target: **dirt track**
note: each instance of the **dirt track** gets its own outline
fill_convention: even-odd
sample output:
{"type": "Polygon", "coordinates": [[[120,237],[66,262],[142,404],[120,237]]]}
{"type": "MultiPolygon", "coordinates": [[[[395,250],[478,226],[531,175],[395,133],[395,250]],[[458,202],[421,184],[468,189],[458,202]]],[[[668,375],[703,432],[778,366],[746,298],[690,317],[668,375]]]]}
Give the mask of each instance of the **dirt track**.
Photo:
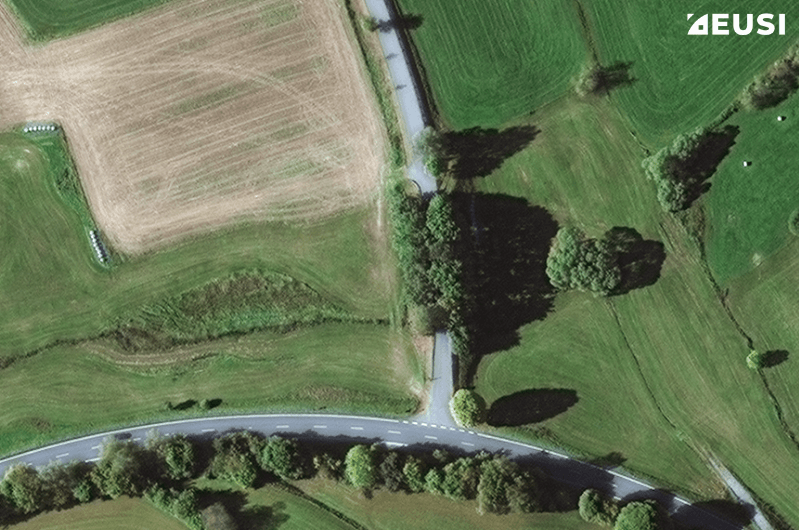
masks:
{"type": "Polygon", "coordinates": [[[96,220],[117,248],[130,254],[149,250],[186,236],[245,219],[296,221],[314,220],[369,202],[377,187],[384,146],[378,115],[345,25],[349,22],[337,0],[184,0],[71,38],[39,46],[24,44],[15,20],[0,2],[0,129],[29,120],[53,119],[63,124],[96,220]]]}

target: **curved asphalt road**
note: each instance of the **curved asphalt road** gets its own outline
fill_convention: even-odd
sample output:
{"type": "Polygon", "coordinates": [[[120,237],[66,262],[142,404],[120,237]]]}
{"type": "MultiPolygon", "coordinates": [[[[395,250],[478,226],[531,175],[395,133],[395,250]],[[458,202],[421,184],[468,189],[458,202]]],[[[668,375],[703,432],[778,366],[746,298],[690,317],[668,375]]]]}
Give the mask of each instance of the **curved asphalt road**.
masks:
{"type": "Polygon", "coordinates": [[[594,487],[621,499],[656,498],[682,523],[707,530],[734,530],[740,527],[707,511],[691,506],[689,502],[662,491],[654,491],[645,483],[612,470],[606,470],[581,462],[573,460],[562,454],[537,447],[451,426],[417,421],[334,415],[248,415],[189,419],[141,426],[125,430],[111,431],[67,441],[24,453],[0,461],[0,475],[12,464],[24,463],[38,467],[54,461],[68,462],[74,460],[95,461],[99,458],[102,441],[110,436],[142,443],[150,430],[155,430],[164,435],[178,434],[212,436],[229,431],[248,430],[268,436],[275,434],[307,440],[324,437],[332,437],[355,442],[371,443],[380,442],[391,448],[428,449],[444,446],[456,453],[470,453],[484,451],[503,453],[516,460],[537,466],[559,481],[581,488],[594,487]]]}

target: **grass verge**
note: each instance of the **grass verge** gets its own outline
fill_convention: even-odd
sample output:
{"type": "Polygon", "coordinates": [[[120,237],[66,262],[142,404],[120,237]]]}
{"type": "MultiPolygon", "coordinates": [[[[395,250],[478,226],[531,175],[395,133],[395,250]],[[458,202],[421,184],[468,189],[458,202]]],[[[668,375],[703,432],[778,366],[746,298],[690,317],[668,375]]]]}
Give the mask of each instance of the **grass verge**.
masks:
{"type": "Polygon", "coordinates": [[[0,399],[0,433],[0,454],[7,454],[73,436],[118,427],[207,414],[194,404],[202,399],[221,400],[211,413],[218,415],[243,412],[294,411],[316,411],[403,415],[415,411],[423,383],[417,354],[408,335],[385,326],[348,324],[327,324],[285,334],[257,333],[187,346],[154,355],[128,355],[111,341],[103,340],[71,346],[60,346],[13,364],[2,371],[5,391],[0,399]],[[166,409],[167,401],[174,405],[175,410],[166,409]]]}

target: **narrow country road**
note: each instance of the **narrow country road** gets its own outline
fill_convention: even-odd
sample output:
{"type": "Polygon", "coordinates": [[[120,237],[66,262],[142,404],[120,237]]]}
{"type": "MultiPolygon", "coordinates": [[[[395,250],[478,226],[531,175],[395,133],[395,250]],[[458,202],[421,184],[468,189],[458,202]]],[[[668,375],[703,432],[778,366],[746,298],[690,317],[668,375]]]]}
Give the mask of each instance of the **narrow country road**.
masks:
{"type": "Polygon", "coordinates": [[[212,436],[234,430],[248,430],[268,436],[275,434],[311,441],[326,437],[346,438],[355,443],[382,443],[390,448],[429,449],[444,447],[455,453],[502,452],[515,459],[540,468],[558,481],[580,488],[594,487],[622,499],[657,498],[681,523],[706,530],[735,530],[741,527],[661,490],[655,491],[648,484],[614,471],[604,469],[569,458],[565,455],[545,449],[447,425],[434,424],[422,421],[333,415],[246,415],[189,419],[134,427],[126,430],[110,431],[63,442],[0,460],[0,475],[12,464],[24,463],[39,467],[54,461],[68,462],[74,460],[95,461],[99,458],[102,441],[109,437],[143,443],[151,430],[163,435],[180,434],[195,436],[212,436]]]}
{"type": "MultiPolygon", "coordinates": [[[[393,5],[387,0],[365,0],[368,11],[375,20],[383,23],[378,33],[401,113],[401,123],[407,139],[413,145],[417,137],[429,123],[417,79],[414,74],[412,59],[397,30],[391,22],[397,18],[393,5]]],[[[433,368],[430,401],[425,411],[420,417],[422,421],[448,425],[456,425],[449,412],[449,402],[453,389],[453,367],[452,352],[449,338],[445,332],[436,332],[432,362],[433,368]]],[[[417,183],[423,195],[437,192],[436,180],[426,169],[419,153],[413,152],[413,157],[407,169],[408,178],[417,183]]]]}

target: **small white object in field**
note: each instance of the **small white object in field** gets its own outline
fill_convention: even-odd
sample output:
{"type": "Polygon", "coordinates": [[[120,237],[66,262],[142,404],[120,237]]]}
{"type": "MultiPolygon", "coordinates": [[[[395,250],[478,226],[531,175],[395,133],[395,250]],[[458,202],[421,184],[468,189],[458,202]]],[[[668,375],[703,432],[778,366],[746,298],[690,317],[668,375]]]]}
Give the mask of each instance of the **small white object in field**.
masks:
{"type": "Polygon", "coordinates": [[[744,160],[746,161],[743,161],[743,167],[747,167],[751,165],[752,163],[748,161],[744,160]]]}
{"type": "Polygon", "coordinates": [[[783,121],[787,118],[784,116],[778,116],[777,119],[780,123],[780,121],[783,121]]]}

